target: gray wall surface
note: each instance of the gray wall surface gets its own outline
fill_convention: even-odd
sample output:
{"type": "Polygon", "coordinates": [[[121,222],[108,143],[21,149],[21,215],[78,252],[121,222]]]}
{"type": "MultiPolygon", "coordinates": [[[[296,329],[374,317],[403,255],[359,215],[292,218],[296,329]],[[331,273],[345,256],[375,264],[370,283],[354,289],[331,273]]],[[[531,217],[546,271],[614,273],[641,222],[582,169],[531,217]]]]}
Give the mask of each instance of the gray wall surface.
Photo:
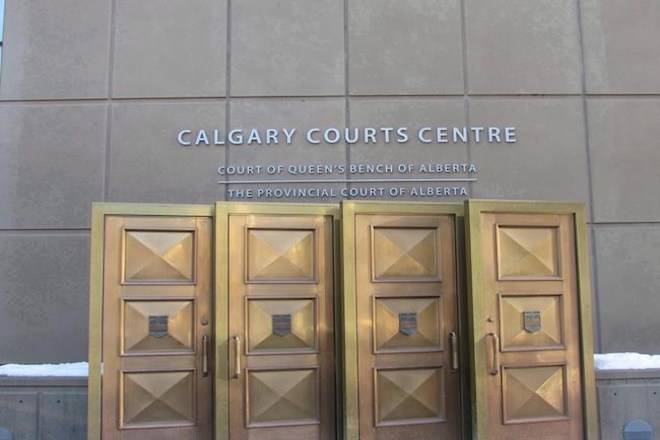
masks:
{"type": "Polygon", "coordinates": [[[84,440],[87,436],[87,378],[9,378],[0,376],[0,426],[13,434],[12,440],[84,440]]]}
{"type": "Polygon", "coordinates": [[[0,363],[85,360],[87,338],[89,215],[92,201],[206,203],[226,199],[228,185],[218,184],[218,165],[268,162],[345,164],[381,161],[427,163],[474,162],[479,168],[478,181],[466,186],[471,197],[584,201],[588,204],[593,264],[597,351],[660,352],[660,59],[660,4],[655,0],[534,0],[280,0],[265,3],[257,0],[6,0],[3,55],[0,73],[0,363]],[[185,149],[175,143],[176,130],[187,127],[211,128],[284,126],[302,129],[318,126],[357,127],[392,125],[422,126],[441,123],[447,125],[515,125],[519,134],[517,144],[424,145],[412,139],[407,145],[354,145],[312,146],[299,140],[288,146],[240,146],[185,149]]]}

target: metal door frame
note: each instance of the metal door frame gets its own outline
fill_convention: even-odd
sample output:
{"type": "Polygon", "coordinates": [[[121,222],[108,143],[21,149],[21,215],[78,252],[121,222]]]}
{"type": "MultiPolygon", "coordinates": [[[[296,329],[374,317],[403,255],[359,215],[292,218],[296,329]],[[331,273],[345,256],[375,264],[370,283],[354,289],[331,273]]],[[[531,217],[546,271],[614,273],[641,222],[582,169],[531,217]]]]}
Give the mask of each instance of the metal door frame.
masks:
{"type": "MultiPolygon", "coordinates": [[[[214,268],[215,304],[215,345],[214,412],[215,440],[225,440],[229,438],[229,341],[228,326],[229,322],[228,309],[229,298],[228,285],[229,258],[228,251],[229,217],[236,214],[245,215],[320,215],[331,216],[333,225],[334,295],[335,311],[337,311],[340,297],[337,242],[339,235],[339,226],[340,204],[259,203],[227,202],[216,202],[215,207],[214,232],[215,233],[214,268]]],[[[335,365],[341,365],[337,362],[340,353],[337,335],[335,331],[335,365]]],[[[336,402],[340,401],[340,382],[336,380],[336,402]]],[[[338,321],[339,314],[335,313],[335,329],[339,329],[338,321]]],[[[336,413],[338,418],[341,413],[338,407],[336,413]]],[[[339,373],[336,368],[335,377],[339,373]]]]}
{"type": "Polygon", "coordinates": [[[582,401],[584,425],[584,438],[588,440],[598,440],[599,433],[593,353],[592,310],[591,301],[591,282],[585,208],[583,203],[573,203],[530,201],[486,200],[473,199],[465,201],[466,243],[466,259],[468,278],[468,315],[470,332],[471,394],[473,439],[487,439],[485,410],[486,396],[477,392],[482,386],[487,361],[485,353],[474,349],[477,338],[484,334],[484,325],[482,320],[473,318],[484,308],[483,299],[486,293],[482,290],[483,270],[478,258],[471,258],[471,255],[480,255],[483,238],[481,232],[481,214],[490,212],[536,214],[567,214],[572,216],[574,225],[577,286],[578,292],[578,314],[579,318],[582,390],[582,401]]]}
{"type": "Polygon", "coordinates": [[[101,440],[101,404],[104,228],[106,215],[145,216],[208,217],[213,219],[214,250],[212,303],[215,310],[214,436],[216,440],[228,439],[228,318],[227,314],[228,294],[227,276],[228,266],[228,248],[222,245],[227,239],[229,214],[329,215],[333,217],[335,280],[335,335],[337,419],[336,425],[338,436],[351,440],[359,440],[357,384],[357,329],[356,324],[354,251],[351,246],[355,237],[352,220],[356,214],[386,214],[404,208],[411,214],[448,214],[455,215],[458,294],[467,299],[467,304],[459,303],[459,330],[464,337],[461,345],[461,387],[464,436],[470,439],[470,427],[476,439],[483,430],[482,409],[485,401],[475,393],[480,380],[474,372],[486,362],[482,355],[473,356],[474,334],[480,334],[481,324],[473,320],[472,310],[481,305],[478,285],[482,275],[481,268],[467,257],[481,245],[479,213],[499,209],[514,213],[541,213],[570,214],[574,217],[579,300],[584,415],[585,419],[585,439],[594,440],[598,438],[597,406],[593,365],[593,349],[590,266],[584,205],[579,203],[559,203],[535,201],[468,200],[454,203],[370,201],[346,201],[339,204],[315,204],[218,202],[213,205],[183,204],[93,203],[91,221],[89,333],[88,422],[87,435],[89,440],[101,440]],[[465,368],[469,352],[470,372],[465,368]]]}
{"type": "MultiPolygon", "coordinates": [[[[354,244],[355,238],[354,218],[359,214],[425,214],[450,215],[454,217],[456,241],[456,270],[458,306],[458,324],[459,333],[464,336],[459,356],[461,360],[466,360],[467,323],[464,316],[466,314],[464,272],[464,223],[463,219],[464,207],[462,202],[452,203],[368,201],[344,201],[342,205],[342,258],[343,290],[341,308],[343,337],[341,343],[343,360],[340,376],[343,383],[341,432],[346,440],[359,440],[358,361],[355,250],[354,244]]],[[[459,369],[461,400],[468,395],[467,362],[462,362],[463,367],[459,369]]],[[[463,437],[469,438],[469,418],[466,413],[468,401],[461,401],[463,437]]]]}
{"type": "MultiPolygon", "coordinates": [[[[105,246],[105,217],[110,215],[133,216],[204,217],[212,218],[214,214],[213,205],[162,204],[109,203],[93,203],[92,208],[90,241],[91,245],[90,255],[89,328],[88,360],[89,364],[88,385],[88,414],[87,440],[101,440],[102,394],[102,370],[103,348],[102,340],[103,322],[103,274],[105,246]]],[[[211,295],[211,307],[213,307],[213,295],[211,295]]]]}

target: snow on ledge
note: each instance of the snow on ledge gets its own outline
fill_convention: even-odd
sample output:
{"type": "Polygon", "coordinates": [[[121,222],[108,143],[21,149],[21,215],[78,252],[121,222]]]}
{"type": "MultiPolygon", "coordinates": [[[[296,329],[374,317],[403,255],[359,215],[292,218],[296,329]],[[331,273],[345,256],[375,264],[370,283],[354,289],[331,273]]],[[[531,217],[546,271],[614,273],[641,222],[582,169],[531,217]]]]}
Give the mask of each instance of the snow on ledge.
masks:
{"type": "MultiPolygon", "coordinates": [[[[87,362],[78,362],[74,363],[52,364],[12,364],[0,365],[0,376],[25,377],[84,377],[88,376],[88,366],[87,362]]],[[[600,370],[660,369],[660,355],[652,355],[636,353],[609,353],[605,354],[595,354],[595,369],[600,370]]]]}
{"type": "Polygon", "coordinates": [[[78,362],[74,363],[52,364],[12,364],[0,365],[0,376],[27,377],[84,377],[88,376],[88,366],[87,362],[78,362]]]}
{"type": "Polygon", "coordinates": [[[641,369],[660,369],[660,355],[652,355],[628,352],[626,353],[617,353],[595,354],[595,368],[598,370],[618,370],[641,369]]]}

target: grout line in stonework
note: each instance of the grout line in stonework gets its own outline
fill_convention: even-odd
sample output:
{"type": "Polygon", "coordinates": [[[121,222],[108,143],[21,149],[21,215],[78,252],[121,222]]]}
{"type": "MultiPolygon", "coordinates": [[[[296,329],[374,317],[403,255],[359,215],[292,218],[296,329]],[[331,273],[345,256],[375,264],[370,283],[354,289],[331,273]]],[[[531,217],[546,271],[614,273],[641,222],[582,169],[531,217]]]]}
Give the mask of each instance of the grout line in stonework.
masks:
{"type": "Polygon", "coordinates": [[[589,225],[599,227],[626,227],[641,226],[660,227],[660,220],[656,221],[622,221],[600,222],[588,222],[589,225]]]}
{"type": "MultiPolygon", "coordinates": [[[[589,203],[589,220],[593,221],[594,217],[594,201],[592,177],[591,148],[591,141],[589,125],[588,105],[586,95],[586,74],[585,55],[582,24],[582,9],[580,0],[575,0],[579,45],[579,49],[581,81],[581,94],[585,140],[585,148],[587,171],[589,203]]],[[[595,290],[593,297],[594,303],[594,308],[597,316],[596,323],[597,328],[595,346],[599,352],[601,348],[602,334],[602,326],[601,322],[599,286],[598,275],[598,268],[596,252],[596,243],[595,230],[592,226],[590,233],[590,250],[594,260],[592,265],[593,275],[593,287],[595,290]]]]}
{"type": "Polygon", "coordinates": [[[37,228],[6,228],[0,229],[0,235],[89,235],[90,231],[90,228],[65,227],[41,227],[37,228]]]}
{"type": "Polygon", "coordinates": [[[112,118],[113,110],[112,103],[114,72],[115,27],[116,19],[116,0],[110,0],[110,24],[108,66],[108,80],[106,101],[107,105],[106,112],[106,134],[104,156],[103,196],[103,201],[107,201],[109,194],[110,172],[111,144],[112,118]]]}
{"type": "MultiPolygon", "coordinates": [[[[349,36],[349,7],[348,0],[343,0],[344,10],[344,79],[344,89],[345,119],[345,127],[350,129],[351,125],[350,109],[349,70],[349,65],[350,61],[349,57],[350,53],[349,36]]],[[[345,169],[348,170],[351,162],[351,146],[344,142],[345,150],[345,169]]],[[[347,181],[344,186],[349,191],[351,187],[351,183],[347,181]]],[[[346,172],[346,176],[347,180],[350,180],[350,173],[346,172]]]]}
{"type": "MultiPolygon", "coordinates": [[[[464,109],[465,125],[470,127],[470,118],[469,87],[467,53],[467,46],[466,11],[465,0],[460,0],[461,32],[462,56],[463,84],[463,88],[464,88],[462,97],[464,102],[464,109]]],[[[472,143],[469,138],[466,147],[466,158],[468,163],[472,163],[472,143]]],[[[474,184],[472,182],[468,182],[468,196],[473,197],[474,184]]]]}
{"type": "MultiPolygon", "coordinates": [[[[227,0],[226,11],[226,28],[225,55],[226,59],[225,74],[225,93],[226,97],[225,106],[225,131],[228,132],[230,128],[231,120],[231,39],[231,11],[232,13],[231,5],[232,7],[231,0],[227,0]]],[[[230,146],[225,146],[224,156],[225,166],[229,166],[230,162],[230,146]]],[[[224,189],[224,200],[229,201],[229,186],[225,182],[224,189]]],[[[228,180],[227,176],[224,176],[224,182],[228,180]]]]}
{"type": "MultiPolygon", "coordinates": [[[[547,99],[576,98],[585,97],[589,99],[660,99],[660,93],[619,93],[613,94],[597,93],[588,93],[583,93],[508,93],[489,94],[477,93],[451,94],[434,95],[430,94],[395,94],[391,95],[381,94],[349,94],[348,98],[369,99],[385,99],[389,100],[404,99],[453,99],[466,97],[484,99],[516,99],[539,98],[547,99]]],[[[102,104],[110,101],[118,103],[143,103],[143,104],[164,102],[181,103],[190,103],[210,101],[224,101],[229,97],[224,96],[198,96],[136,97],[82,98],[36,99],[8,99],[0,100],[0,106],[7,105],[23,105],[27,106],[34,105],[89,105],[102,104]]],[[[333,95],[281,95],[259,96],[235,95],[231,97],[236,100],[305,99],[319,99],[343,98],[347,95],[333,95]]]]}

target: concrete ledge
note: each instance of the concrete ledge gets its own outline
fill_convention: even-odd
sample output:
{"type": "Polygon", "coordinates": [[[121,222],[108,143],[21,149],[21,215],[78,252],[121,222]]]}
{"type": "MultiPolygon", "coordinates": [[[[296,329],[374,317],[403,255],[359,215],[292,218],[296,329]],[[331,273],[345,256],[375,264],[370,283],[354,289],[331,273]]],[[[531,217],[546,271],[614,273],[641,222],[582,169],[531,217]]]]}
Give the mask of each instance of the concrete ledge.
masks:
{"type": "Polygon", "coordinates": [[[7,429],[13,434],[13,440],[84,440],[86,436],[87,390],[87,377],[14,377],[0,376],[0,427],[7,429]]]}
{"type": "MultiPolygon", "coordinates": [[[[0,425],[14,434],[14,440],[32,440],[36,439],[61,440],[85,440],[86,433],[87,377],[12,377],[0,376],[0,425]]],[[[635,419],[643,419],[653,427],[655,433],[660,432],[660,369],[656,370],[601,370],[596,372],[601,430],[601,438],[609,440],[622,439],[622,430],[626,422],[635,419]]]]}
{"type": "Polygon", "coordinates": [[[608,380],[645,379],[660,379],[660,369],[647,369],[643,370],[596,370],[596,377],[597,381],[608,380]]]}
{"type": "Polygon", "coordinates": [[[660,431],[660,368],[651,370],[601,370],[596,372],[599,407],[599,414],[602,439],[615,440],[623,438],[623,428],[626,423],[635,419],[643,419],[651,425],[657,438],[660,431]]]}

